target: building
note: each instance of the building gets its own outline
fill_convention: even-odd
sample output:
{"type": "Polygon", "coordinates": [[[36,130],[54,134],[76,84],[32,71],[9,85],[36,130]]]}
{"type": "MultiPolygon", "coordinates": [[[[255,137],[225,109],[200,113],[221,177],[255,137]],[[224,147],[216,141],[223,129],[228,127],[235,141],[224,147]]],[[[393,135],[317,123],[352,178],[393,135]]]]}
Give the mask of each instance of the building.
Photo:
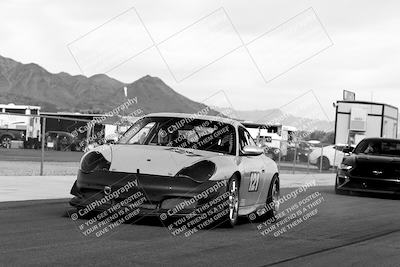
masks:
{"type": "Polygon", "coordinates": [[[371,137],[378,137],[397,138],[398,132],[398,107],[380,103],[361,101],[348,101],[345,100],[341,101],[337,101],[336,105],[335,128],[335,144],[346,144],[355,145],[364,138],[371,137]]]}

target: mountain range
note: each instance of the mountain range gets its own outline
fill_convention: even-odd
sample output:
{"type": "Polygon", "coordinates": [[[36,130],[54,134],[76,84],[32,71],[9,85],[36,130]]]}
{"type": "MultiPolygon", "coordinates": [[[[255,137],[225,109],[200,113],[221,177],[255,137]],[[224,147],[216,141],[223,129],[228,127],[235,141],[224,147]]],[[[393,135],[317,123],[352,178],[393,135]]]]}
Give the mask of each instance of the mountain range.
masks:
{"type": "MultiPolygon", "coordinates": [[[[89,77],[81,75],[71,75],[65,72],[57,73],[51,73],[35,63],[23,64],[12,59],[0,56],[0,103],[5,104],[9,103],[42,106],[42,111],[55,112],[61,111],[76,112],[87,112],[91,111],[106,112],[111,110],[125,102],[124,86],[127,88],[127,98],[137,97],[138,102],[137,106],[133,105],[130,109],[142,109],[144,113],[163,112],[195,113],[205,108],[204,104],[193,101],[175,91],[160,79],[148,75],[128,84],[112,78],[104,74],[99,74],[89,77]]],[[[267,123],[277,117],[284,118],[281,123],[297,127],[299,123],[308,125],[312,124],[313,128],[326,130],[332,128],[332,122],[308,119],[285,114],[279,109],[257,111],[242,111],[234,110],[232,114],[238,119],[249,120],[267,123]]],[[[216,107],[211,107],[210,115],[214,115],[223,110],[216,107]]]]}
{"type": "MultiPolygon", "coordinates": [[[[258,110],[252,110],[248,111],[238,110],[233,109],[231,112],[235,115],[235,117],[245,121],[249,121],[261,123],[264,123],[268,125],[273,124],[279,124],[296,127],[297,129],[307,131],[321,130],[327,132],[333,131],[334,126],[334,122],[319,119],[295,116],[295,115],[283,112],[281,109],[275,108],[274,109],[258,110]]],[[[213,108],[219,111],[224,110],[215,107],[213,108]]]]}
{"type": "Polygon", "coordinates": [[[194,101],[176,92],[157,77],[146,76],[132,83],[128,84],[123,83],[104,74],[100,74],[89,77],[81,75],[73,75],[63,72],[55,74],[49,72],[37,64],[22,64],[11,59],[0,56],[0,103],[8,104],[6,103],[37,105],[41,106],[43,111],[53,112],[62,111],[74,112],[83,111],[91,111],[96,110],[102,112],[106,112],[111,110],[120,105],[126,101],[123,88],[127,86],[127,98],[132,98],[137,97],[138,101],[138,105],[135,109],[139,107],[146,113],[155,112],[181,112],[194,113],[206,107],[205,105],[194,101]]]}

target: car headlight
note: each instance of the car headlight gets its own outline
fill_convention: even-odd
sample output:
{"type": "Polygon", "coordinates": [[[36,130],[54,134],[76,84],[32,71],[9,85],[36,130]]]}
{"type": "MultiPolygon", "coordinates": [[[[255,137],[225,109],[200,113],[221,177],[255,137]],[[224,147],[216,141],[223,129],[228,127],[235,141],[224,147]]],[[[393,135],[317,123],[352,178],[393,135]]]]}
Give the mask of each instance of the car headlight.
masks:
{"type": "Polygon", "coordinates": [[[186,177],[191,179],[197,182],[203,182],[209,180],[214,174],[216,170],[216,165],[212,162],[207,160],[203,160],[203,161],[198,162],[188,167],[186,167],[180,170],[176,175],[177,176],[186,177]]]}
{"type": "Polygon", "coordinates": [[[353,167],[354,166],[345,163],[341,163],[340,165],[340,169],[348,171],[352,169],[353,167]]]}
{"type": "Polygon", "coordinates": [[[96,170],[109,170],[111,163],[105,159],[101,152],[96,151],[92,151],[92,152],[86,154],[81,161],[81,167],[80,169],[84,172],[92,172],[96,170]]]}

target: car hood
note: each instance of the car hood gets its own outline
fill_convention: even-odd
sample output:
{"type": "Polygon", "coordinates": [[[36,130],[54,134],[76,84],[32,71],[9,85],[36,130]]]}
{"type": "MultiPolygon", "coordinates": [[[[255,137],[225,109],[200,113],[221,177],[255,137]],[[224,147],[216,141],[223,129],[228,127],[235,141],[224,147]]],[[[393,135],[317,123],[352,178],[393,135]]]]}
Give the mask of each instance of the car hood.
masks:
{"type": "Polygon", "coordinates": [[[345,158],[343,162],[347,164],[355,166],[351,173],[356,176],[366,177],[383,178],[383,177],[390,178],[398,178],[400,174],[400,158],[380,155],[371,155],[357,154],[353,154],[345,158]]]}
{"type": "Polygon", "coordinates": [[[400,157],[382,155],[364,154],[352,154],[347,158],[351,159],[352,158],[355,162],[360,163],[371,164],[369,163],[388,164],[396,164],[396,165],[400,164],[400,157]]]}
{"type": "Polygon", "coordinates": [[[150,174],[164,176],[173,176],[183,168],[191,165],[199,161],[207,159],[209,160],[213,158],[221,156],[222,154],[213,152],[198,150],[193,150],[178,148],[157,146],[141,145],[125,145],[119,144],[110,146],[111,154],[111,163],[110,170],[119,172],[140,173],[150,174]]]}

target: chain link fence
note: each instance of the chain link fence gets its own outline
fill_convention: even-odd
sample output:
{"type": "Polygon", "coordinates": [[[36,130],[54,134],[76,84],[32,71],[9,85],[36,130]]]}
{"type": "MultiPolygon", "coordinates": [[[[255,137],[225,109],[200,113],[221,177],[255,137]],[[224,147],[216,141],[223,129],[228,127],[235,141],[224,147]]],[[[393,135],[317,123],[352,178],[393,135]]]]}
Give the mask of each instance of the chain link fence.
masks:
{"type": "Polygon", "coordinates": [[[335,172],[337,168],[340,164],[344,156],[343,149],[348,146],[344,145],[336,145],[320,143],[318,144],[311,144],[310,142],[303,140],[289,141],[277,139],[269,139],[268,142],[259,142],[264,149],[264,153],[276,162],[281,172],[296,173],[335,172]]]}
{"type": "MultiPolygon", "coordinates": [[[[40,125],[41,131],[36,139],[31,139],[24,135],[20,138],[7,139],[3,138],[0,156],[0,174],[5,175],[72,175],[76,173],[81,155],[88,149],[105,143],[114,141],[132,122],[121,123],[121,118],[117,119],[117,124],[109,118],[101,123],[110,123],[108,129],[112,130],[107,132],[105,124],[91,123],[94,118],[69,118],[54,116],[32,115],[23,115],[33,118],[40,118],[40,125]],[[78,131],[89,125],[84,131],[78,131]]],[[[257,141],[264,149],[264,153],[275,161],[281,173],[303,173],[334,172],[343,159],[344,153],[342,152],[346,145],[314,144],[299,138],[294,138],[289,141],[280,139],[264,138],[257,141]]]]}

